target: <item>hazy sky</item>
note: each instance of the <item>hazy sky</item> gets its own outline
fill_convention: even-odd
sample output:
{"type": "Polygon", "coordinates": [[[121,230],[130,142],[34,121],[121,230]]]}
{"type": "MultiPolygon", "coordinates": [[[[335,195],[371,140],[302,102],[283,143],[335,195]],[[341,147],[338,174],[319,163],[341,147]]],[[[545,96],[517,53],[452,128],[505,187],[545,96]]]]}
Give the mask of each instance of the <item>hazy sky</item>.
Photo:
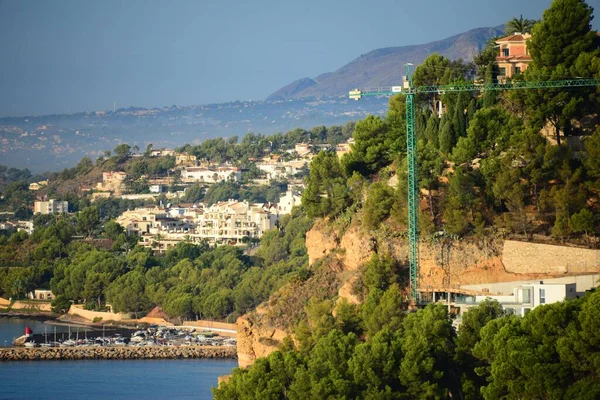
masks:
{"type": "MultiPolygon", "coordinates": [[[[118,107],[204,104],[236,100],[261,99],[293,80],[335,70],[362,54],[378,48],[423,43],[441,39],[473,28],[499,25],[520,14],[527,18],[539,19],[552,0],[429,0],[425,1],[389,0],[302,0],[136,1],[41,0],[33,1],[0,0],[0,116],[20,116],[111,109],[114,100],[118,107]]],[[[599,0],[588,0],[588,4],[600,9],[599,0]]],[[[600,19],[597,15],[593,28],[598,29],[600,19]]]]}

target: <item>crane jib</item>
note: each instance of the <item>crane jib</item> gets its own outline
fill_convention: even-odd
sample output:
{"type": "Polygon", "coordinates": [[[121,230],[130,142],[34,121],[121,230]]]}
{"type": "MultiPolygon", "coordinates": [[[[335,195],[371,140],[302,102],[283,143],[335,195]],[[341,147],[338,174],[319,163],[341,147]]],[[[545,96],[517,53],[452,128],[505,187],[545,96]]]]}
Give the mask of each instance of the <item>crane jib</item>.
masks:
{"type": "Polygon", "coordinates": [[[584,78],[580,79],[559,80],[537,81],[513,81],[505,83],[483,84],[470,83],[466,84],[456,84],[432,86],[420,86],[399,92],[397,87],[390,87],[370,88],[363,91],[358,89],[352,92],[354,96],[387,96],[399,94],[406,94],[458,92],[494,90],[492,91],[523,89],[565,88],[574,87],[585,87],[600,86],[600,79],[593,79],[584,78]]]}

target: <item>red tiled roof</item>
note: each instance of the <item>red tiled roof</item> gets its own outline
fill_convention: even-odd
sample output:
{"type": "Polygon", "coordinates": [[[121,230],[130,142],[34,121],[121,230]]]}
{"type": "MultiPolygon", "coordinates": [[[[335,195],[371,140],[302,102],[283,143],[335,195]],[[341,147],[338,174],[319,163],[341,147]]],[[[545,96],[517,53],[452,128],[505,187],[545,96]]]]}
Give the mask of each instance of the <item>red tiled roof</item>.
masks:
{"type": "Polygon", "coordinates": [[[514,34],[516,35],[512,35],[497,39],[495,42],[497,43],[502,42],[516,42],[523,41],[527,40],[530,36],[531,35],[527,35],[527,39],[524,34],[514,34]]]}

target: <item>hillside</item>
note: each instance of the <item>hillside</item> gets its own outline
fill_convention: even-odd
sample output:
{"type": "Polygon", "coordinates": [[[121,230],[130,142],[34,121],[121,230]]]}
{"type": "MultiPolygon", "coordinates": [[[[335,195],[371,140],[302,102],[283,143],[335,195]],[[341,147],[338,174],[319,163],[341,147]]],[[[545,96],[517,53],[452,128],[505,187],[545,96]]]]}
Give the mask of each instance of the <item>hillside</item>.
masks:
{"type": "Polygon", "coordinates": [[[485,45],[488,40],[503,33],[502,26],[486,28],[478,28],[441,40],[420,45],[401,46],[377,49],[359,57],[332,73],[325,73],[314,79],[304,78],[287,85],[270,95],[266,100],[297,99],[311,97],[337,96],[344,95],[352,88],[360,87],[388,86],[398,83],[403,72],[399,70],[405,63],[419,64],[430,55],[436,52],[452,60],[460,59],[467,60],[472,60],[485,45]]]}
{"type": "Polygon", "coordinates": [[[358,103],[347,99],[324,99],[316,102],[306,99],[294,101],[252,101],[196,106],[175,106],[149,109],[137,108],[118,109],[114,111],[25,117],[0,118],[0,155],[1,163],[10,167],[25,168],[37,173],[73,166],[85,155],[93,160],[118,144],[125,142],[143,149],[149,144],[153,144],[154,148],[166,147],[173,148],[187,143],[196,144],[211,138],[242,136],[249,132],[267,134],[289,131],[295,128],[309,128],[319,125],[343,125],[371,114],[382,115],[387,107],[388,100],[384,98],[374,98],[358,103]]]}

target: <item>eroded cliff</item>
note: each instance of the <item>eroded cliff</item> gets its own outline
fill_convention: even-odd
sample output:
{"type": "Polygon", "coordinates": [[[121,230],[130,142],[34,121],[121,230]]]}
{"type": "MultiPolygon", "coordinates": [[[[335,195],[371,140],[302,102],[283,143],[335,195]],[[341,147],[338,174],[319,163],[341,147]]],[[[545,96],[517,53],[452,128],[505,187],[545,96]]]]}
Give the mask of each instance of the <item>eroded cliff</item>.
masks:
{"type": "MultiPolygon", "coordinates": [[[[302,314],[302,309],[312,295],[322,298],[332,297],[344,298],[357,305],[361,300],[353,291],[353,286],[360,276],[363,265],[370,260],[375,251],[388,254],[399,261],[401,265],[407,266],[408,252],[407,239],[393,233],[364,232],[358,224],[351,224],[342,234],[321,219],[305,234],[310,267],[314,275],[306,282],[290,282],[273,295],[265,305],[252,314],[239,318],[236,325],[238,332],[238,359],[241,367],[249,366],[257,357],[263,357],[276,350],[286,336],[290,335],[290,322],[298,319],[302,314]]],[[[420,287],[455,287],[462,285],[537,279],[579,274],[583,273],[581,265],[585,265],[585,273],[600,272],[600,251],[586,250],[571,247],[513,241],[506,241],[501,238],[461,239],[445,236],[422,239],[419,246],[420,256],[420,287]],[[548,254],[559,254],[563,262],[554,260],[550,269],[547,262],[548,254]],[[572,253],[578,257],[568,257],[572,253]]]]}

